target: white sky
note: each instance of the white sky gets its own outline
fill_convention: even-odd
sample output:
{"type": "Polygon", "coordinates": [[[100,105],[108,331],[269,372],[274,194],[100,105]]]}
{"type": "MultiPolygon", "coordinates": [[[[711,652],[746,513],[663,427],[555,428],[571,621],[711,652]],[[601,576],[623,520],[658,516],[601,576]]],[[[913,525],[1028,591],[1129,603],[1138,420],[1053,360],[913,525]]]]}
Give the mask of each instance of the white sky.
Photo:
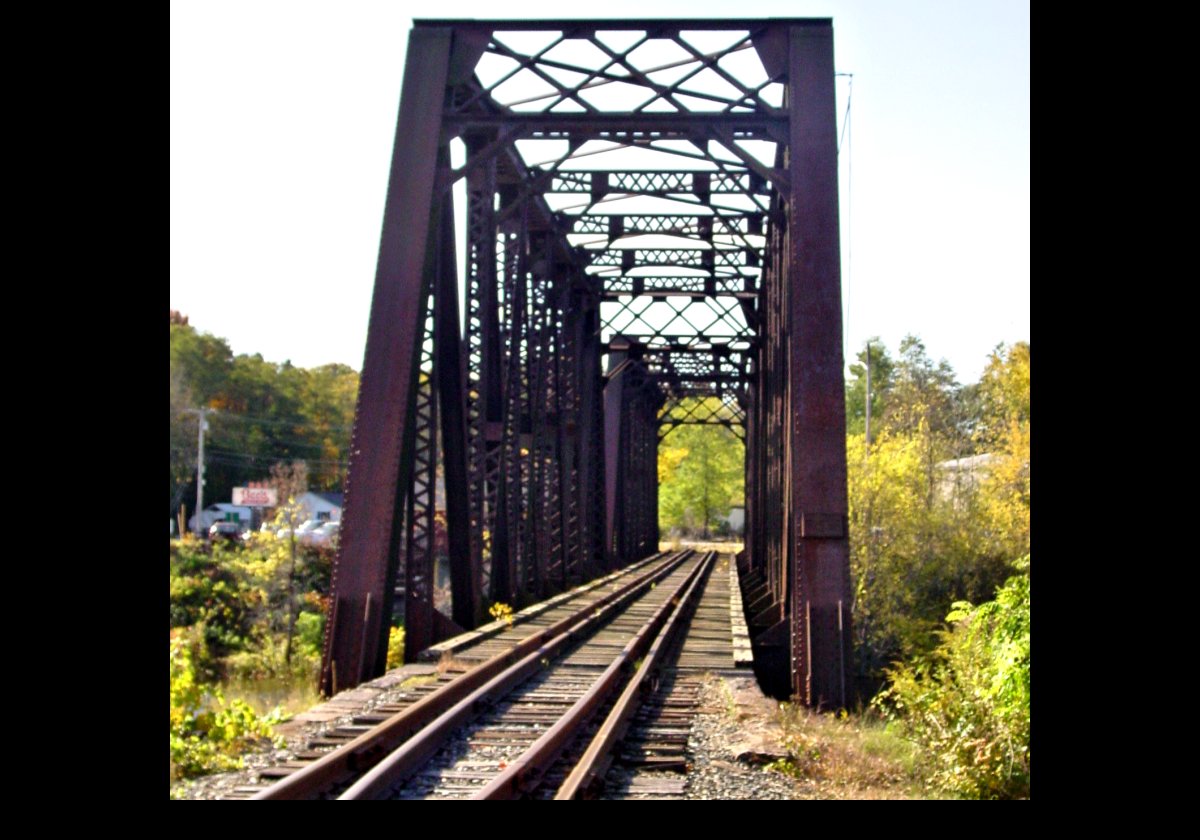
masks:
{"type": "MultiPolygon", "coordinates": [[[[1029,340],[1029,4],[1007,0],[809,0],[743,2],[612,0],[591,6],[525,0],[507,4],[466,0],[426,7],[394,2],[275,2],[271,0],[189,0],[171,5],[171,307],[189,316],[192,326],[228,339],[234,351],[309,367],[337,361],[361,369],[407,36],[414,10],[422,18],[639,18],[651,11],[658,17],[832,17],[837,72],[854,73],[850,131],[841,155],[843,304],[848,305],[847,360],[873,335],[880,335],[894,353],[905,332],[920,335],[933,358],[947,358],[964,384],[976,380],[996,343],[1029,340]]],[[[839,77],[839,127],[844,112],[849,80],[839,77]]]]}

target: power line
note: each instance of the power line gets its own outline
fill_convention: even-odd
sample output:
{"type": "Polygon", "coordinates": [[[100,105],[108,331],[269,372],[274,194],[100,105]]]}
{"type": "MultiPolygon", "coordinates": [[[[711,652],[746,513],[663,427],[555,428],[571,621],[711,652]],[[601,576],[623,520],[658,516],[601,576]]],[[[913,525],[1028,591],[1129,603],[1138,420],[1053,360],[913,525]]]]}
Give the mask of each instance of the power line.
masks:
{"type": "MultiPolygon", "coordinates": [[[[209,447],[210,460],[224,459],[223,463],[232,464],[234,460],[250,462],[277,462],[296,458],[290,455],[268,454],[255,454],[224,450],[217,448],[209,447]]],[[[348,466],[348,462],[330,459],[306,458],[298,458],[312,464],[320,464],[348,466]]]]}
{"type": "MultiPolygon", "coordinates": [[[[220,416],[223,417],[268,425],[289,426],[295,426],[299,425],[303,428],[304,423],[298,424],[294,422],[281,420],[275,420],[247,415],[223,411],[220,416]]],[[[344,430],[353,428],[352,425],[329,424],[326,428],[344,430]]]]}
{"type": "MultiPolygon", "coordinates": [[[[303,421],[299,422],[282,420],[276,420],[231,412],[223,409],[219,411],[205,407],[204,411],[213,411],[215,417],[231,419],[265,425],[310,428],[316,431],[316,427],[309,421],[303,421]]],[[[322,429],[337,430],[352,430],[353,425],[329,424],[321,426],[322,429]]],[[[172,412],[173,417],[185,413],[195,413],[197,409],[184,408],[186,409],[177,409],[172,412]]]]}
{"type": "Polygon", "coordinates": [[[845,113],[843,119],[842,131],[838,144],[838,154],[840,159],[843,142],[850,134],[850,143],[847,149],[847,177],[846,204],[847,208],[846,253],[846,296],[843,337],[843,356],[846,357],[849,339],[850,327],[851,298],[852,257],[852,132],[850,132],[853,73],[836,73],[835,76],[844,76],[848,78],[848,89],[845,113]]]}

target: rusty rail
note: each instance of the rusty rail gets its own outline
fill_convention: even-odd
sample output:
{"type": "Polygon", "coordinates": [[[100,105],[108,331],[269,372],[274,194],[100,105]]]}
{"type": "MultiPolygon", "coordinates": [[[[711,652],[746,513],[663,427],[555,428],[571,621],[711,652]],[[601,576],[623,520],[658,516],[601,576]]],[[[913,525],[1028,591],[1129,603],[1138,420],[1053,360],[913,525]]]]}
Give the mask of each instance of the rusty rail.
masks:
{"type": "Polygon", "coordinates": [[[373,729],[254,795],[253,800],[282,800],[311,798],[336,786],[371,768],[408,739],[443,716],[446,708],[478,693],[500,674],[511,671],[514,662],[520,664],[542,656],[542,648],[557,638],[576,631],[576,626],[601,612],[607,615],[612,609],[673,570],[691,554],[691,549],[664,556],[664,561],[608,594],[528,637],[513,647],[470,669],[438,691],[423,698],[373,729]]]}
{"type": "Polygon", "coordinates": [[[560,632],[546,635],[544,643],[447,709],[415,735],[381,760],[338,798],[347,800],[376,798],[409,777],[435,754],[449,735],[472,718],[481,706],[500,698],[537,671],[546,667],[573,642],[590,633],[616,615],[626,603],[658,580],[667,576],[694,553],[690,548],[671,555],[667,562],[599,602],[555,624],[555,628],[564,627],[560,632]]]}
{"type": "MultiPolygon", "coordinates": [[[[667,652],[696,605],[704,578],[701,574],[687,583],[687,590],[679,600],[665,626],[655,639],[637,672],[627,686],[579,761],[555,795],[556,801],[583,798],[601,780],[610,760],[611,751],[624,737],[629,724],[641,701],[641,696],[651,685],[649,677],[663,662],[667,652]]],[[[710,552],[701,565],[710,569],[717,556],[717,552],[710,552]]]]}
{"type": "MultiPolygon", "coordinates": [[[[638,670],[634,680],[622,695],[613,714],[620,712],[624,721],[638,708],[634,689],[640,686],[651,660],[659,661],[659,655],[680,625],[676,619],[694,604],[701,590],[700,586],[716,557],[716,552],[709,552],[627,645],[586,694],[575,703],[568,712],[522,755],[512,763],[472,799],[510,799],[536,787],[542,776],[603,703],[617,691],[628,671],[633,669],[638,659],[650,648],[651,654],[638,670]]],[[[606,741],[605,754],[623,732],[606,741]]],[[[593,751],[589,748],[584,760],[593,756],[593,751]]],[[[602,735],[610,724],[606,721],[602,735]]]]}

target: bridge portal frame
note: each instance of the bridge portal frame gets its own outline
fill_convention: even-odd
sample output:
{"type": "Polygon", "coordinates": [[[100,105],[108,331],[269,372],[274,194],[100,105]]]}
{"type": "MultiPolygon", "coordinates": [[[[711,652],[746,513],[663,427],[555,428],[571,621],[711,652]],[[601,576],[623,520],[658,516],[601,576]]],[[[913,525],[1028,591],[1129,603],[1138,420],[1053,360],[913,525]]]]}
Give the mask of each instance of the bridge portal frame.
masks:
{"type": "Polygon", "coordinates": [[[750,180],[769,184],[772,195],[761,276],[747,275],[741,311],[755,333],[736,397],[746,419],[747,547],[740,559],[752,636],[768,678],[808,705],[833,708],[850,703],[850,611],[833,37],[830,19],[722,20],[415,21],[410,34],[352,446],[344,519],[320,681],[327,694],[384,672],[391,607],[397,590],[404,590],[408,659],[437,640],[481,622],[484,601],[544,594],[627,562],[658,540],[653,455],[658,433],[654,389],[673,382],[624,346],[599,346],[599,304],[605,295],[537,192],[554,174],[528,170],[511,150],[517,137],[566,137],[575,149],[586,138],[678,137],[725,142],[731,150],[739,137],[769,139],[779,147],[773,167],[735,150],[750,180]],[[592,39],[598,31],[638,31],[676,41],[721,74],[720,64],[677,39],[682,31],[747,31],[769,80],[785,86],[782,106],[772,108],[748,87],[721,112],[521,113],[495,104],[473,73],[500,33],[552,30],[592,39]],[[453,616],[435,610],[433,597],[438,464],[443,475],[453,616]],[[468,190],[467,335],[460,332],[452,184],[463,178],[468,190]],[[467,165],[454,169],[447,144],[457,136],[469,149],[467,165]],[[607,378],[599,366],[608,352],[607,378]]]}

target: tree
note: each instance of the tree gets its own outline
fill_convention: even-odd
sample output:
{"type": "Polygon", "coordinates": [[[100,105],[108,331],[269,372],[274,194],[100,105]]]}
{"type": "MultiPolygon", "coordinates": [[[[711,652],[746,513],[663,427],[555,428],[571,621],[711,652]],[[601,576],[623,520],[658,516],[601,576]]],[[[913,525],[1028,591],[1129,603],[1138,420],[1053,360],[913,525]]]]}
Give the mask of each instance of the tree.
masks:
{"type": "Polygon", "coordinates": [[[1028,424],[1030,417],[1030,346],[1028,342],[1018,342],[1010,346],[998,345],[990,356],[979,385],[980,412],[983,419],[976,434],[980,443],[1003,446],[1012,423],[1028,424]]]}
{"type": "Polygon", "coordinates": [[[858,362],[848,367],[852,378],[846,383],[846,418],[848,434],[865,434],[867,369],[867,346],[870,350],[870,380],[872,401],[871,422],[874,440],[881,426],[888,393],[892,386],[895,364],[882,341],[877,336],[869,339],[864,349],[857,354],[858,362]]]}
{"type": "Polygon", "coordinates": [[[928,354],[922,340],[908,334],[902,339],[885,405],[884,418],[886,425],[893,430],[912,433],[917,431],[923,421],[936,438],[945,439],[954,436],[958,430],[956,398],[960,389],[951,366],[943,359],[935,364],[928,354]]]}
{"type": "Polygon", "coordinates": [[[349,457],[350,433],[353,423],[359,383],[359,374],[347,365],[329,364],[308,371],[300,390],[300,412],[305,422],[308,437],[318,449],[318,462],[312,470],[312,484],[323,490],[336,490],[344,485],[349,457]]]}
{"type": "Polygon", "coordinates": [[[309,463],[309,481],[320,490],[339,491],[345,480],[359,375],[346,365],[327,365],[311,370],[265,361],[260,354],[233,356],[225,340],[194,330],[184,316],[171,312],[171,490],[172,512],[189,488],[194,492],[196,465],[196,407],[212,409],[206,441],[206,499],[229,500],[233,487],[263,478],[273,464],[301,459],[309,463]]]}
{"type": "Polygon", "coordinates": [[[171,497],[170,514],[174,516],[196,474],[197,431],[193,423],[189,425],[187,411],[193,403],[192,395],[183,378],[181,372],[173,367],[170,372],[170,487],[171,497]]]}
{"type": "MultiPolygon", "coordinates": [[[[722,425],[681,425],[674,428],[660,445],[658,461],[659,477],[659,510],[660,528],[665,531],[675,528],[691,531],[700,530],[704,537],[709,537],[711,524],[728,515],[733,504],[744,501],[744,445],[730,429],[722,425]]],[[[718,397],[710,397],[702,400],[686,400],[680,405],[685,411],[727,419],[733,415],[718,397]]]]}
{"type": "Polygon", "coordinates": [[[991,551],[1011,557],[1030,553],[1030,345],[1025,341],[1007,347],[999,345],[991,356],[980,383],[982,419],[976,436],[993,456],[982,490],[984,500],[985,536],[991,551]]]}
{"type": "Polygon", "coordinates": [[[1018,344],[1009,353],[998,347],[979,386],[960,388],[948,363],[933,363],[919,339],[907,336],[894,368],[891,387],[884,392],[884,418],[868,452],[862,433],[848,435],[851,571],[855,586],[854,627],[860,675],[878,684],[886,667],[895,660],[929,652],[952,602],[990,600],[1018,557],[1028,553],[1028,344],[1018,344]],[[952,472],[944,463],[978,451],[989,456],[985,464],[961,465],[952,472]]]}
{"type": "Polygon", "coordinates": [[[296,529],[300,523],[301,511],[299,500],[307,490],[308,478],[308,467],[304,461],[294,461],[290,466],[282,463],[275,465],[270,472],[280,505],[277,511],[277,520],[286,525],[288,532],[289,563],[286,580],[286,597],[287,625],[284,658],[286,664],[290,664],[292,645],[297,615],[295,591],[296,547],[296,529]]]}

